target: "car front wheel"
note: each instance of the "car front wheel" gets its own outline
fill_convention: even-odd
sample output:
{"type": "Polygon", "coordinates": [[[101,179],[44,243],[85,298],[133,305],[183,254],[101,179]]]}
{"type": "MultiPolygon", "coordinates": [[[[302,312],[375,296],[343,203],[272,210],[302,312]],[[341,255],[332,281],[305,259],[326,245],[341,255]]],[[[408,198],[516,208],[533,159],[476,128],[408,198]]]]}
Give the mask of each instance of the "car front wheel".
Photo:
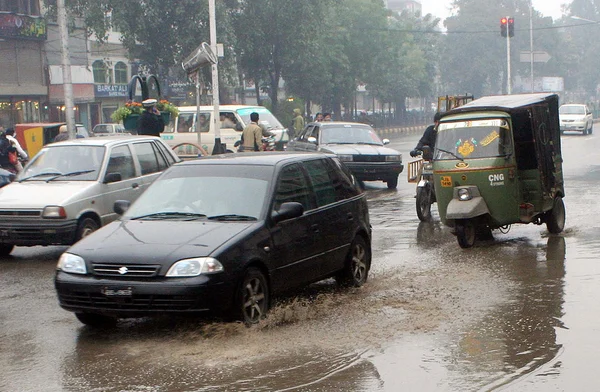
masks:
{"type": "Polygon", "coordinates": [[[234,312],[234,316],[242,321],[247,325],[255,324],[265,317],[269,307],[269,288],[265,277],[259,269],[255,268],[249,268],[246,272],[242,281],[237,291],[234,312]]]}
{"type": "Polygon", "coordinates": [[[358,287],[362,286],[367,280],[371,262],[371,252],[363,237],[359,235],[354,240],[351,245],[344,267],[336,276],[336,280],[340,285],[358,287]]]}
{"type": "Polygon", "coordinates": [[[387,179],[387,181],[386,181],[388,189],[395,189],[397,188],[398,180],[398,176],[396,175],[387,179]]]}

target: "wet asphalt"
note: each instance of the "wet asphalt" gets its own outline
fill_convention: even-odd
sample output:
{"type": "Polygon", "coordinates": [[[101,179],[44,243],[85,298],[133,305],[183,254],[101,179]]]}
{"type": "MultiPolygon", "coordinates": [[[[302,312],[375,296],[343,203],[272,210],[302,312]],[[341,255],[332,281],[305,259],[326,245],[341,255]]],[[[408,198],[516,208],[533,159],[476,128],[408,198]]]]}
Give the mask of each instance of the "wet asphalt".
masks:
{"type": "MultiPolygon", "coordinates": [[[[461,249],[448,229],[441,225],[435,206],[433,223],[420,223],[415,213],[414,184],[408,184],[403,172],[397,190],[388,190],[383,183],[366,183],[373,229],[373,264],[368,283],[361,289],[341,290],[331,281],[320,282],[292,296],[278,299],[267,320],[254,328],[202,318],[164,318],[121,321],[113,330],[90,330],[58,306],[52,280],[57,259],[65,247],[16,248],[11,257],[0,260],[0,391],[465,391],[597,391],[600,338],[600,223],[598,219],[600,194],[599,136],[564,135],[562,140],[565,174],[567,223],[562,235],[549,235],[544,226],[514,225],[507,234],[494,233],[494,240],[479,242],[471,249],[461,249]]],[[[391,145],[403,153],[405,163],[411,159],[408,154],[420,135],[414,134],[394,138],[391,145]]]]}

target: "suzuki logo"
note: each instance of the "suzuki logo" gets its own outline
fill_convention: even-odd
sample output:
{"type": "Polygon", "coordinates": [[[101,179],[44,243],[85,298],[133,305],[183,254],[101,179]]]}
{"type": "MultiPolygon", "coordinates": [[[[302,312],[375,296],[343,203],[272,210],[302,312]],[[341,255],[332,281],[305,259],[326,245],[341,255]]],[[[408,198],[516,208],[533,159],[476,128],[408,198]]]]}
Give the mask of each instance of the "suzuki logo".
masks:
{"type": "Polygon", "coordinates": [[[119,274],[123,275],[127,273],[128,272],[128,268],[124,266],[118,269],[119,274]]]}

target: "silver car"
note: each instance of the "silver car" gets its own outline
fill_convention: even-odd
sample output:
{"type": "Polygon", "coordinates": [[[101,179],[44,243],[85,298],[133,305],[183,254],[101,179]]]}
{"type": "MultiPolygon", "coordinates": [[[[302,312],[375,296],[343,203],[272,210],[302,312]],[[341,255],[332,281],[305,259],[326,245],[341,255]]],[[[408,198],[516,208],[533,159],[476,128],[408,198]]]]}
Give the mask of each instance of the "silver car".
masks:
{"type": "Polygon", "coordinates": [[[70,245],[118,217],[112,208],[116,200],[135,200],[161,172],[181,159],[159,138],[141,136],[76,139],[47,145],[42,148],[12,183],[0,189],[0,256],[8,255],[15,246],[52,245],[70,245]]]}
{"type": "Polygon", "coordinates": [[[561,132],[572,131],[580,132],[584,135],[593,133],[593,115],[587,106],[583,104],[566,104],[559,107],[559,112],[560,128],[561,132]]]}

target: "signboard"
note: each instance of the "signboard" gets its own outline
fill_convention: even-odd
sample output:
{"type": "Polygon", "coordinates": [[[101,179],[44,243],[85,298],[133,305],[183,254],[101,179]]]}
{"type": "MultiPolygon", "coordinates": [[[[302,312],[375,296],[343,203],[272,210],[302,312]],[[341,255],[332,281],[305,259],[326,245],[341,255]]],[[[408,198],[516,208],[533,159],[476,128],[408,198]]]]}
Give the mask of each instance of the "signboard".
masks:
{"type": "MultiPolygon", "coordinates": [[[[541,51],[534,51],[533,54],[533,62],[538,63],[547,63],[551,57],[547,52],[541,51]]],[[[526,63],[531,62],[531,52],[529,51],[521,51],[520,54],[520,62],[522,62],[526,63]]]]}
{"type": "Polygon", "coordinates": [[[0,15],[0,38],[21,38],[41,40],[45,40],[47,37],[47,26],[44,18],[18,14],[2,12],[0,15]]]}
{"type": "Polygon", "coordinates": [[[128,84],[94,84],[94,93],[95,97],[128,97],[128,84]]]}
{"type": "Polygon", "coordinates": [[[564,81],[562,77],[543,77],[542,82],[542,87],[544,92],[559,92],[564,91],[564,81]]]}

